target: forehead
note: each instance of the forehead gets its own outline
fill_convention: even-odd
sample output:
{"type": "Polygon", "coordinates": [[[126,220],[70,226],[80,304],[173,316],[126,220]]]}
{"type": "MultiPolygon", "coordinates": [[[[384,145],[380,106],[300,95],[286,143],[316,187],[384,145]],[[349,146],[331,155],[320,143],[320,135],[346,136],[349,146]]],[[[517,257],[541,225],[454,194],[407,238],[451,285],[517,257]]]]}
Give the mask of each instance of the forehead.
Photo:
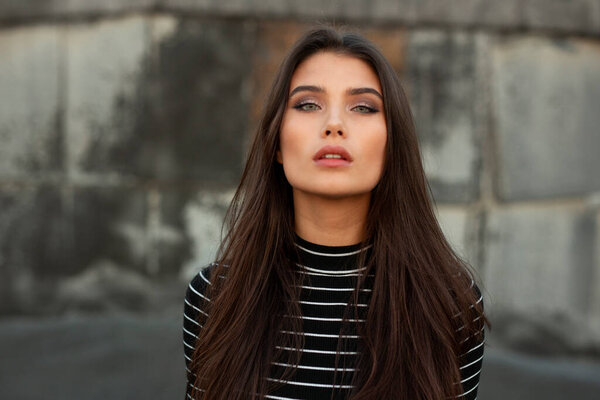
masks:
{"type": "Polygon", "coordinates": [[[365,61],[350,55],[333,53],[334,52],[319,52],[310,56],[301,62],[293,73],[290,84],[290,90],[299,85],[317,85],[327,89],[328,87],[345,89],[350,87],[354,88],[361,87],[371,87],[381,91],[379,79],[373,68],[365,61]]]}

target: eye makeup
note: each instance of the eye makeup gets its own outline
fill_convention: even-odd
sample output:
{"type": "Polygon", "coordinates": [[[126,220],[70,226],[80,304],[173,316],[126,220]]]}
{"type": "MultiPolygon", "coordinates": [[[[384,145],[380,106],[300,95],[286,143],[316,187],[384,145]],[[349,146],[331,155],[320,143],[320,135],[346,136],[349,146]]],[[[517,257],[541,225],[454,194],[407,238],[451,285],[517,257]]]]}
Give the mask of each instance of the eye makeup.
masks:
{"type": "Polygon", "coordinates": [[[351,107],[351,110],[355,110],[360,113],[366,113],[364,114],[380,112],[378,111],[380,110],[376,107],[368,104],[360,103],[351,107]],[[356,109],[360,109],[360,111],[358,110],[356,109]]]}
{"type": "MultiPolygon", "coordinates": [[[[379,112],[381,108],[377,101],[373,101],[370,97],[378,92],[370,90],[366,91],[354,92],[346,92],[351,98],[348,99],[348,109],[352,111],[356,111],[362,114],[370,114],[379,112]]],[[[300,96],[299,99],[291,101],[291,108],[301,111],[314,111],[325,108],[325,106],[322,101],[316,98],[312,95],[308,96],[300,96]]]]}
{"type": "Polygon", "coordinates": [[[314,106],[313,109],[320,108],[322,108],[321,103],[312,98],[302,98],[293,102],[292,103],[292,108],[300,110],[308,111],[306,106],[314,106]]]}

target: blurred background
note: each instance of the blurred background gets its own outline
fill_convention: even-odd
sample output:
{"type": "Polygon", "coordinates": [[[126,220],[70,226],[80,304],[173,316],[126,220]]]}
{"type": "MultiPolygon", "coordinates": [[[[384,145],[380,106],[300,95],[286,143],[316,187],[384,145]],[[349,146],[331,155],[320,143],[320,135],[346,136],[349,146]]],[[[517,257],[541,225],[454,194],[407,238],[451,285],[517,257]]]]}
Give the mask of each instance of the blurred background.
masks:
{"type": "Polygon", "coordinates": [[[0,399],[183,399],[185,375],[181,336],[183,297],[187,281],[214,256],[224,213],[240,176],[248,141],[255,128],[271,79],[285,52],[303,30],[318,21],[360,30],[380,47],[396,69],[410,96],[427,172],[444,231],[458,252],[471,264],[482,282],[487,313],[491,321],[479,392],[479,399],[600,399],[600,0],[425,0],[322,1],[116,0],[105,1],[67,0],[0,0],[0,399]]]}

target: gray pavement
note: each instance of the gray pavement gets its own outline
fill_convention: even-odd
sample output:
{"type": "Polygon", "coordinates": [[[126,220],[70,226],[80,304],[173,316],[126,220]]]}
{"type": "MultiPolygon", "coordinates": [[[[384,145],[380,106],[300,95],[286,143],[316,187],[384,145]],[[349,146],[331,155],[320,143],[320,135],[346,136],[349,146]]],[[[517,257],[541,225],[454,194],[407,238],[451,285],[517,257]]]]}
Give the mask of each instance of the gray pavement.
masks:
{"type": "Polygon", "coordinates": [[[0,400],[21,400],[38,399],[55,400],[76,399],[80,400],[135,399],[183,399],[185,380],[180,328],[181,322],[177,311],[170,315],[141,318],[132,316],[75,317],[64,320],[4,321],[0,323],[0,400]]]}
{"type": "MultiPolygon", "coordinates": [[[[13,319],[0,321],[0,400],[10,400],[119,399],[183,399],[184,373],[180,325],[180,310],[176,309],[164,314],[144,317],[124,315],[102,316],[79,316],[57,319],[13,319]]],[[[489,346],[486,351],[479,392],[479,400],[535,399],[554,400],[562,399],[595,400],[600,399],[600,363],[567,360],[550,360],[523,356],[489,346]]]]}

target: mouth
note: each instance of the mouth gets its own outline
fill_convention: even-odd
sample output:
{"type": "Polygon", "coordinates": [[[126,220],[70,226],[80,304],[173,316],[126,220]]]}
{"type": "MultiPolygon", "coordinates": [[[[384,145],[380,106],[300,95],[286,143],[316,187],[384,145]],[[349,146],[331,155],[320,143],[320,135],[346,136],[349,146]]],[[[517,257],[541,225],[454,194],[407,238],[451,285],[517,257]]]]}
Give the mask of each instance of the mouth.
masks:
{"type": "Polygon", "coordinates": [[[317,165],[325,167],[342,167],[351,165],[353,160],[351,155],[345,148],[341,146],[337,146],[327,145],[318,150],[315,154],[313,158],[314,161],[317,165]]]}
{"type": "Polygon", "coordinates": [[[313,158],[314,161],[325,160],[337,160],[344,161],[348,163],[352,161],[352,158],[350,154],[344,147],[340,146],[334,146],[328,145],[323,147],[316,152],[313,158]]]}

